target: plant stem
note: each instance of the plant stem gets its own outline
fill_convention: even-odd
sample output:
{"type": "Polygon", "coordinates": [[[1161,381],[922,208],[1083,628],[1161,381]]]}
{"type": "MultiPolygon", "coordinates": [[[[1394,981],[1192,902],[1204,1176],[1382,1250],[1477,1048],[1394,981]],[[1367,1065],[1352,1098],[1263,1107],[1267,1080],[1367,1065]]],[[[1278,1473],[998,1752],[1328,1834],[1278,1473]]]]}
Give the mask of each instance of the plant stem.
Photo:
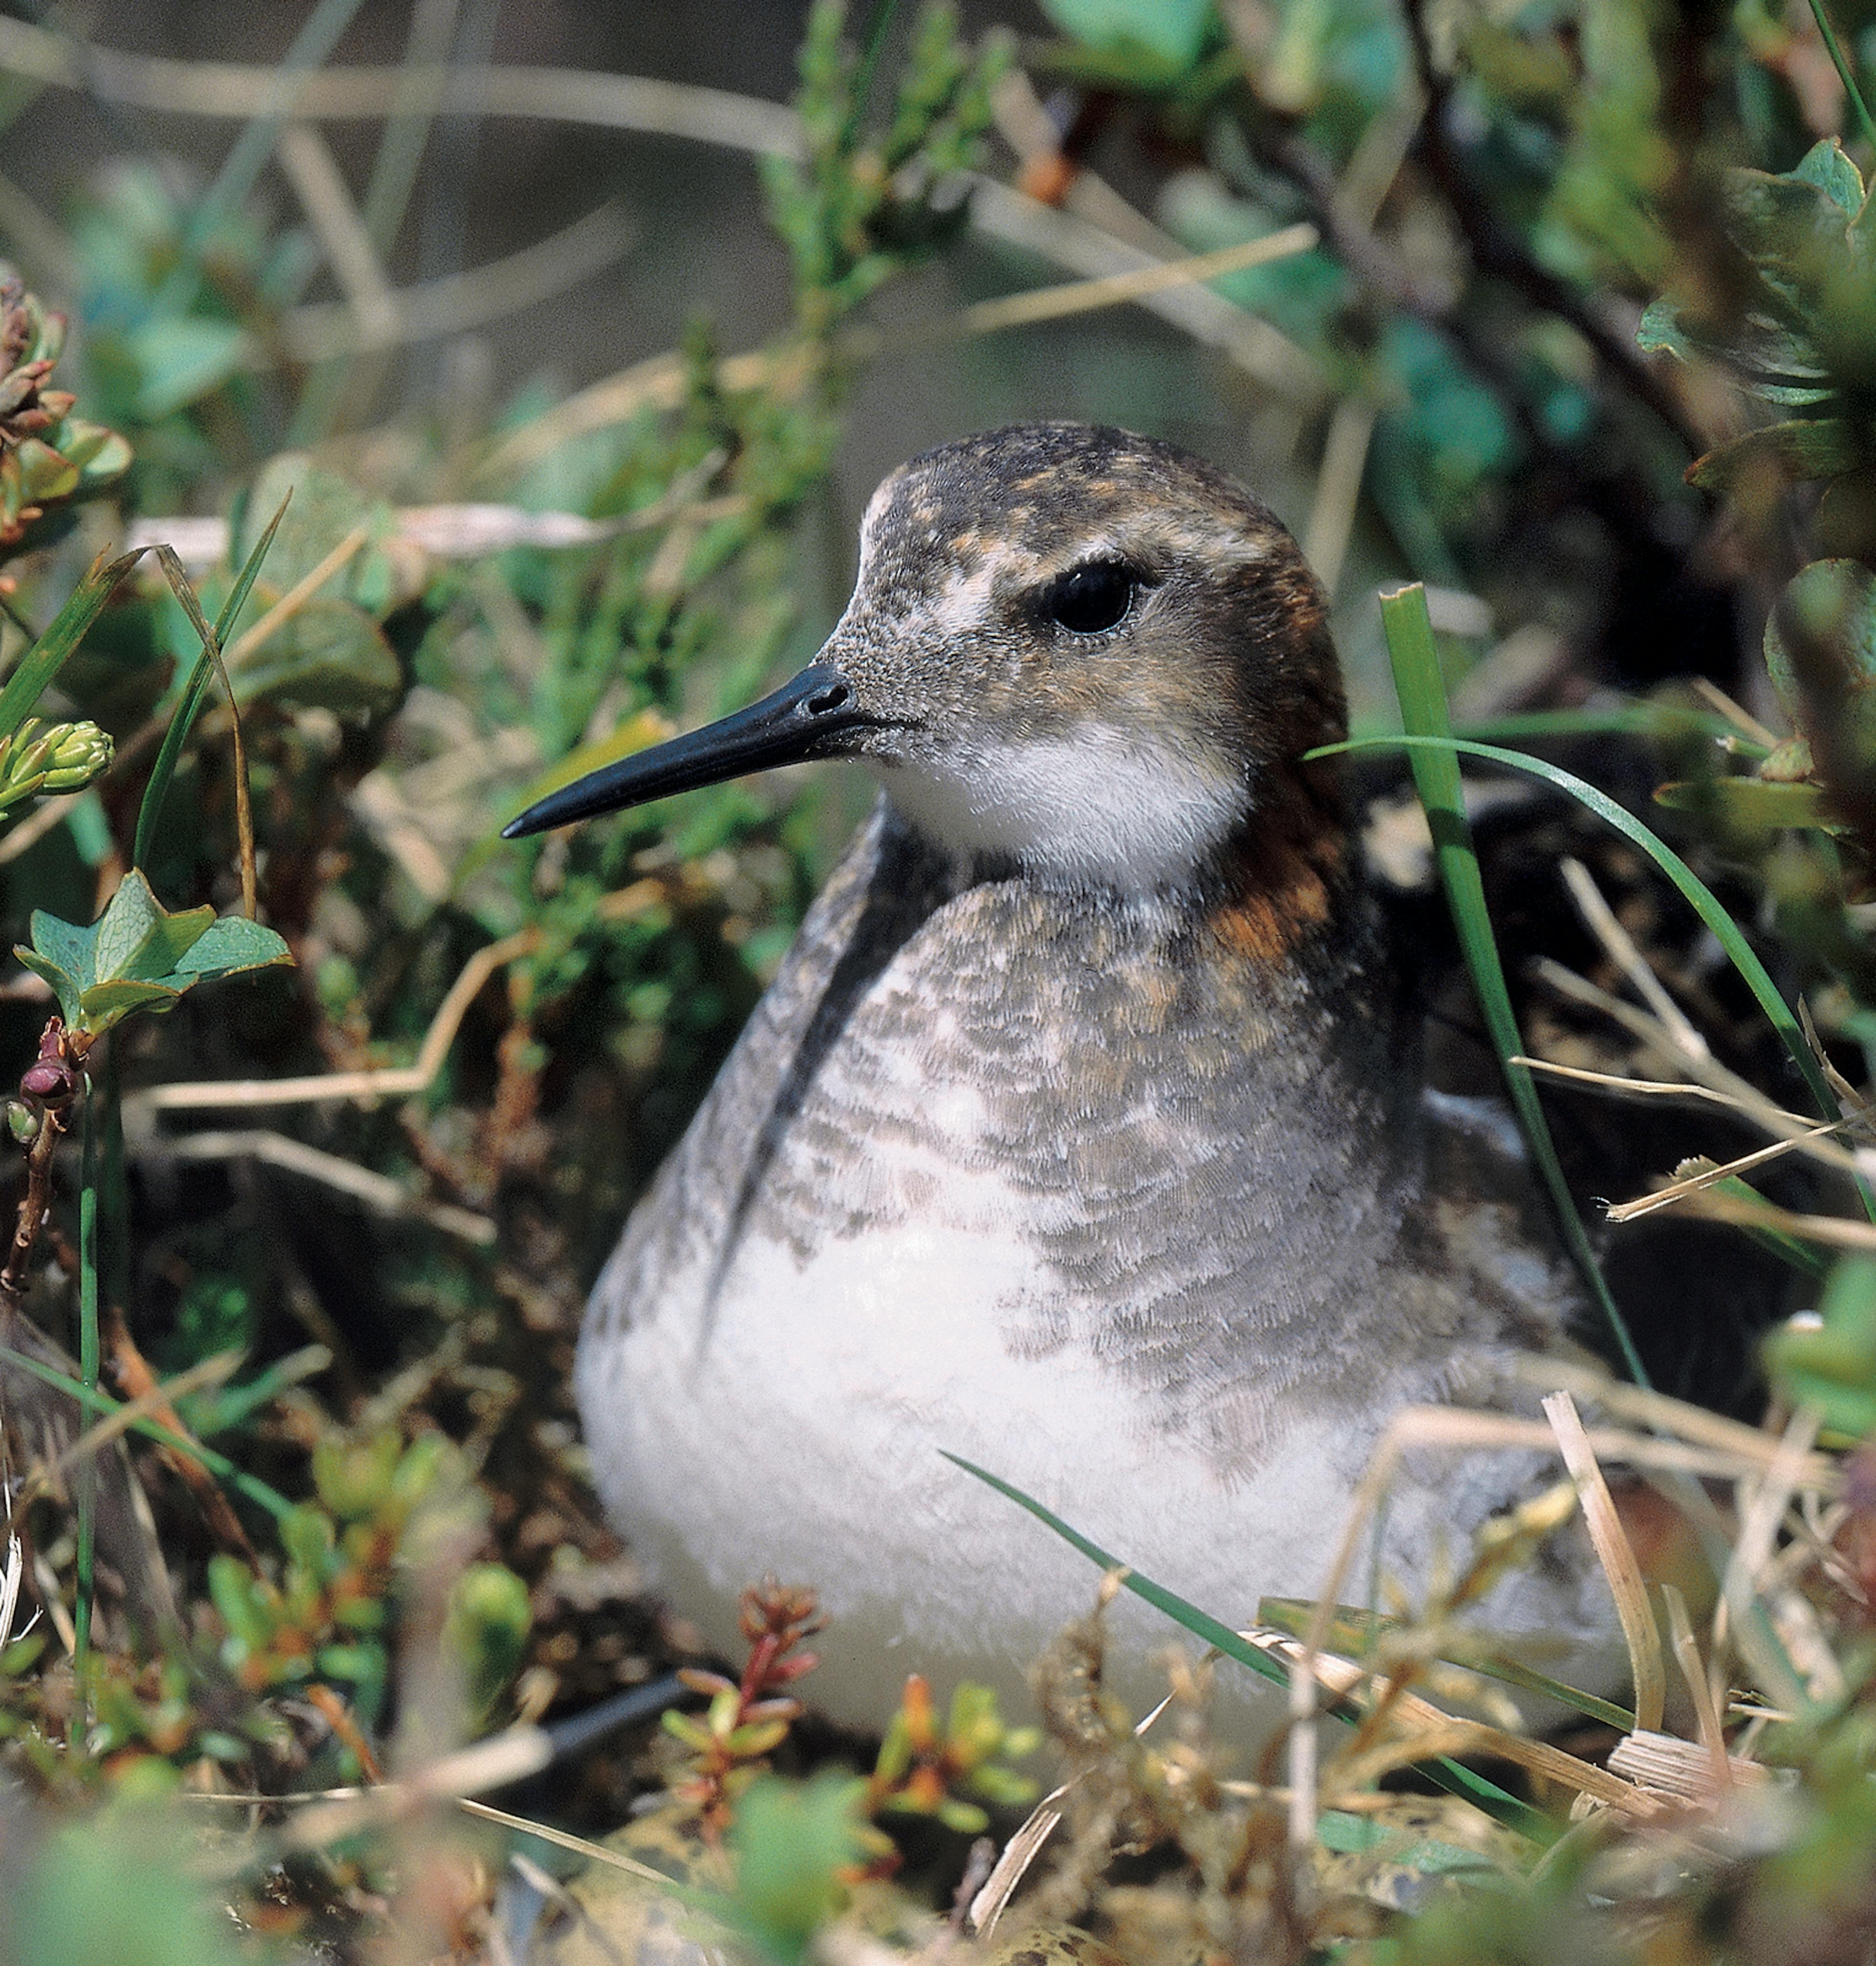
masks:
{"type": "Polygon", "coordinates": [[[1863,130],[1864,138],[1876,149],[1876,122],[1860,91],[1855,75],[1839,44],[1821,0],[1810,0],[1811,10],[1822,39],[1863,130]]]}
{"type": "MultiPolygon", "coordinates": [[[[82,1094],[82,1165],[79,1202],[79,1363],[81,1381],[88,1392],[98,1391],[99,1362],[98,1210],[99,1188],[98,1094],[87,1081],[82,1094]]],[[[73,1745],[82,1748],[85,1733],[85,1688],[95,1592],[96,1472],[95,1457],[88,1457],[75,1473],[77,1523],[74,1662],[78,1690],[73,1721],[73,1745]]]]}
{"type": "Polygon", "coordinates": [[[840,154],[849,154],[855,146],[873,82],[898,0],[875,0],[860,60],[853,78],[848,114],[842,132],[840,154]]]}

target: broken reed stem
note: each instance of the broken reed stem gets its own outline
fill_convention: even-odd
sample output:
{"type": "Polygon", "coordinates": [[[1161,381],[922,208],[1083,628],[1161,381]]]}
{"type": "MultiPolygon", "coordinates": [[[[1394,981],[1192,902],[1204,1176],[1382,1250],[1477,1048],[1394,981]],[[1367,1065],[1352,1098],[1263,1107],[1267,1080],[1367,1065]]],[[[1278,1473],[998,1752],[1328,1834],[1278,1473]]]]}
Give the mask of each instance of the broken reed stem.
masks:
{"type": "Polygon", "coordinates": [[[1659,1636],[1639,1567],[1573,1399],[1566,1390],[1546,1395],[1542,1403],[1568,1471],[1576,1484],[1584,1523],[1611,1589],[1629,1653],[1633,1683],[1636,1726],[1644,1732],[1659,1731],[1665,1706],[1665,1677],[1659,1636]]]}

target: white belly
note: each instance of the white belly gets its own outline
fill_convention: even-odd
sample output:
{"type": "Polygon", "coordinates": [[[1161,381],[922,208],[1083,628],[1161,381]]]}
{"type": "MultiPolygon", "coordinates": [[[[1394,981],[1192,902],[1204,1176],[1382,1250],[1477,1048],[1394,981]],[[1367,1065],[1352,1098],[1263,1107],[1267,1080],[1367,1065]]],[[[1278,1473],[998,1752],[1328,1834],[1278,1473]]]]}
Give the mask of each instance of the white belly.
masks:
{"type": "MultiPolygon", "coordinates": [[[[1155,1425],[1150,1403],[1113,1370],[1072,1346],[1037,1359],[1011,1357],[998,1307],[1033,1277],[1021,1242],[988,1230],[909,1224],[825,1245],[804,1266],[775,1244],[745,1243],[706,1318],[699,1278],[675,1280],[655,1314],[582,1347],[578,1387],[600,1488],[662,1592],[733,1657],[737,1595],[766,1572],[817,1588],[830,1625],[816,1644],[825,1665],[802,1691],[836,1718],[877,1728],[890,1714],[908,1671],[924,1671],[943,1693],[964,1677],[995,1685],[1012,1710],[1027,1708],[1025,1671],[1065,1624],[1088,1611],[1101,1579],[1094,1565],[1027,1513],[943,1458],[946,1451],[979,1464],[1034,1497],[1112,1555],[1234,1626],[1252,1621],[1259,1596],[1316,1594],[1372,1442],[1319,1426],[1294,1433],[1259,1473],[1233,1482],[1192,1442],[1155,1425]]],[[[1529,1458],[1472,1456],[1455,1463],[1437,1491],[1407,1490],[1390,1510],[1390,1559],[1422,1575],[1439,1536],[1459,1534],[1531,1479],[1529,1458]]],[[[1152,1661],[1181,1634],[1149,1607],[1123,1597],[1111,1616],[1113,1683],[1136,1710],[1165,1689],[1152,1661]]],[[[1492,1607],[1500,1623],[1552,1628],[1571,1649],[1607,1620],[1574,1587],[1492,1607]]]]}

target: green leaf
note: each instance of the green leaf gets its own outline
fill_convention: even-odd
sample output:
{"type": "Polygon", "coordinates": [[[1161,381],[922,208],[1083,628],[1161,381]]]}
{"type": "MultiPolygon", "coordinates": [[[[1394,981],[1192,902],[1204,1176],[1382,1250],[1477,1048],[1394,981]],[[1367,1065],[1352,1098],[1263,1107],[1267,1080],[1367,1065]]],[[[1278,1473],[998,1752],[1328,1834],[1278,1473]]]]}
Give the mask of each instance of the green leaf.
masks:
{"type": "Polygon", "coordinates": [[[76,1027],[82,1016],[81,988],[67,969],[44,958],[29,948],[16,945],[14,953],[24,966],[37,975],[51,987],[60,1004],[60,1014],[68,1027],[76,1027]]]}
{"type": "Polygon", "coordinates": [[[39,910],[31,917],[30,928],[33,950],[48,964],[58,965],[79,985],[93,979],[92,950],[96,933],[95,928],[78,927],[39,910]]]}
{"type": "Polygon", "coordinates": [[[263,700],[298,707],[324,707],[340,715],[379,713],[394,704],[402,689],[402,672],[383,634],[369,614],[349,601],[324,595],[309,602],[247,661],[231,669],[231,678],[238,698],[243,705],[263,700]]]}
{"type": "Polygon", "coordinates": [[[182,994],[182,990],[150,981],[128,978],[113,978],[93,985],[80,993],[78,1025],[95,1036],[101,1034],[131,1014],[145,1008],[163,1013],[173,1007],[182,994]]]}
{"type": "Polygon", "coordinates": [[[1839,475],[1855,468],[1860,460],[1858,445],[1849,421],[1833,417],[1787,421],[1748,433],[1702,456],[1687,470],[1687,482],[1699,488],[1729,495],[1757,479],[1775,492],[1782,481],[1801,482],[1839,475]]]}
{"type": "MultiPolygon", "coordinates": [[[[1858,709],[1876,684],[1876,575],[1857,560],[1838,559],[1816,561],[1803,569],[1785,587],[1768,618],[1763,649],[1771,681],[1787,715],[1800,730],[1808,730],[1816,720],[1816,705],[1795,662],[1791,643],[1794,633],[1803,645],[1826,647],[1842,671],[1842,685],[1858,709]]],[[[1876,712],[1876,699],[1868,699],[1868,708],[1876,712]]]]}
{"type": "MultiPolygon", "coordinates": [[[[1120,1571],[1122,1585],[1221,1654],[1279,1687],[1289,1687],[1288,1670],[1224,1624],[1106,1552],[1014,1485],[959,1455],[942,1450],[945,1458],[1025,1510],[1104,1571],[1120,1571]]],[[[1526,1835],[1548,1842],[1553,1833],[1548,1819],[1482,1776],[1443,1756],[1416,1765],[1427,1778],[1449,1793],[1463,1797],[1488,1815],[1526,1835]]],[[[1338,1702],[1326,1710],[1351,1724],[1360,1716],[1351,1703],[1338,1702]]]]}
{"type": "MultiPolygon", "coordinates": [[[[247,556],[263,538],[263,515],[274,514],[264,587],[276,598],[313,571],[353,529],[363,525],[377,536],[389,530],[394,521],[388,505],[371,498],[340,474],[315,464],[305,452],[277,454],[263,466],[245,499],[236,547],[247,556]],[[279,509],[291,499],[283,517],[279,509]]],[[[379,578],[359,563],[377,556],[368,548],[321,590],[322,595],[356,599],[379,578]]]]}
{"type": "Polygon", "coordinates": [[[215,918],[177,962],[173,975],[195,981],[292,961],[290,947],[277,933],[243,916],[233,914],[215,918]]]}
{"type": "Polygon", "coordinates": [[[31,918],[34,949],[15,950],[23,963],[44,977],[58,994],[68,1023],[96,1036],[137,1009],[167,1010],[196,982],[292,960],[290,949],[277,933],[240,916],[217,917],[207,905],[172,914],[160,907],[140,870],[133,868],[124,877],[97,924],[82,928],[38,911],[31,918]]]}
{"type": "Polygon", "coordinates": [[[1855,218],[1864,204],[1865,190],[1862,178],[1854,161],[1844,151],[1840,139],[1834,135],[1817,142],[1787,176],[1815,185],[1841,209],[1847,218],[1855,218]]]}
{"type": "Polygon", "coordinates": [[[1819,1309],[1823,1324],[1813,1330],[1784,1326],[1768,1335],[1765,1349],[1768,1368],[1779,1396],[1794,1404],[1807,1404],[1820,1409],[1829,1428],[1857,1440],[1876,1432],[1876,1257],[1858,1254],[1844,1257],[1833,1267],[1819,1309]]]}
{"type": "Polygon", "coordinates": [[[1042,0],[1043,11],[1060,31],[1089,45],[1104,49],[1123,50],[1130,44],[1182,69],[1191,67],[1203,50],[1214,17],[1211,0],[1042,0]]]}
{"type": "Polygon", "coordinates": [[[124,345],[139,374],[134,412],[140,421],[156,423],[221,385],[242,368],[251,346],[247,330],[234,323],[173,315],[152,319],[130,330],[124,345]]]}
{"type": "Polygon", "coordinates": [[[1668,353],[1682,360],[1690,359],[1697,350],[1681,326],[1675,305],[1664,297],[1652,301],[1645,310],[1636,334],[1638,344],[1646,353],[1668,353]]]}
{"type": "Polygon", "coordinates": [[[1753,833],[1791,827],[1816,829],[1826,827],[1828,818],[1824,790],[1816,784],[1767,780],[1757,776],[1715,776],[1709,778],[1670,782],[1657,787],[1653,795],[1655,802],[1667,809],[1704,812],[1733,833],[1753,833]]]}
{"type": "Polygon", "coordinates": [[[16,731],[63,667],[121,579],[140,556],[140,550],[106,562],[101,555],[51,624],[19,663],[0,691],[0,736],[16,731]]]}
{"type": "Polygon", "coordinates": [[[843,1774],[826,1771],[802,1784],[766,1776],[751,1785],[738,1805],[728,1839],[736,1858],[736,1919],[766,1951],[787,1966],[804,1958],[814,1932],[836,1911],[845,1895],[840,1874],[861,1858],[856,1804],[859,1784],[843,1774]]]}

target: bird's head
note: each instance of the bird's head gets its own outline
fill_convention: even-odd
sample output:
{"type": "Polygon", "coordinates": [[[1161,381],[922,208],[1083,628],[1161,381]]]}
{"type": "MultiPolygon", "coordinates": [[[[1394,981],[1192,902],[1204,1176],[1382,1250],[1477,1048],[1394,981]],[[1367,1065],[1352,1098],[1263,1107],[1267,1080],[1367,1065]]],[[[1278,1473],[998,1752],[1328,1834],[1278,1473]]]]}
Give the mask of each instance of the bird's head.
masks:
{"type": "Polygon", "coordinates": [[[1171,446],[1113,429],[1044,423],[988,432],[927,452],[891,474],[869,503],[855,595],[814,662],[771,697],[717,724],[608,767],[541,801],[505,829],[511,837],[782,763],[844,756],[865,763],[914,826],[951,851],[1012,863],[1040,877],[1142,890],[1178,884],[1293,798],[1299,754],[1344,733],[1344,699],[1321,593],[1291,536],[1265,507],[1220,471],[1171,446]]]}

